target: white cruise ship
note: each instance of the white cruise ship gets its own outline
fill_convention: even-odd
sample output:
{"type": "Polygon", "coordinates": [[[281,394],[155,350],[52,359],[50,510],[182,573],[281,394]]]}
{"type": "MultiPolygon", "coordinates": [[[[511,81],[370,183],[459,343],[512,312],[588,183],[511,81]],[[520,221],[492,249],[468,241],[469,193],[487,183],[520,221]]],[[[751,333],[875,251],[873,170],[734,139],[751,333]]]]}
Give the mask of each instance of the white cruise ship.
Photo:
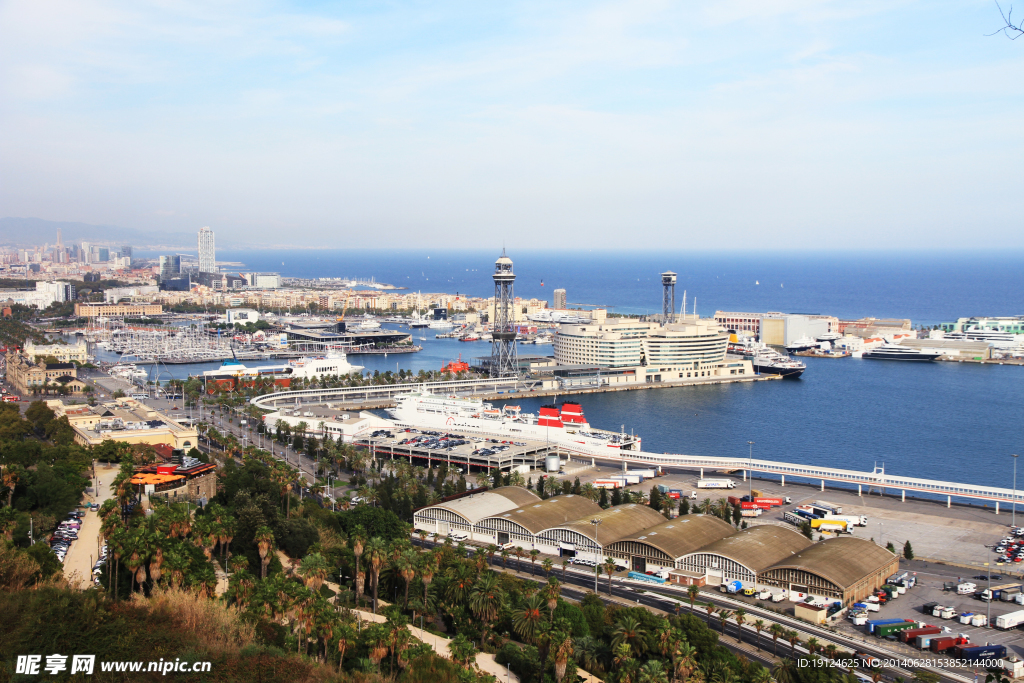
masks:
{"type": "Polygon", "coordinates": [[[478,433],[509,438],[521,438],[549,442],[569,451],[594,455],[594,450],[612,448],[634,451],[640,451],[641,437],[591,428],[584,416],[581,406],[574,402],[565,402],[559,407],[552,405],[541,406],[539,415],[523,414],[518,406],[505,406],[499,409],[478,399],[437,395],[424,392],[400,396],[396,400],[396,407],[386,410],[399,428],[426,428],[478,433]]]}
{"type": "Polygon", "coordinates": [[[251,386],[259,379],[272,379],[277,386],[289,387],[292,380],[310,379],[327,376],[344,375],[362,370],[363,366],[352,365],[347,360],[346,354],[332,350],[326,356],[305,357],[291,361],[286,364],[248,367],[236,360],[225,361],[219,369],[204,372],[202,378],[208,385],[212,382],[225,389],[232,390],[238,385],[251,386]]]}

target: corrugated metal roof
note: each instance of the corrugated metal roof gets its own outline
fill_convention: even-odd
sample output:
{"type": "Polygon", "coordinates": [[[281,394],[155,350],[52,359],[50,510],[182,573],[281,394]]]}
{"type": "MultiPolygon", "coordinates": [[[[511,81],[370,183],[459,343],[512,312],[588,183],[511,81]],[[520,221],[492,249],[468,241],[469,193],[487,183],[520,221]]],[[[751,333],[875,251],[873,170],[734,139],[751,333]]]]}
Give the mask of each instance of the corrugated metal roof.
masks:
{"type": "Polygon", "coordinates": [[[774,563],[768,571],[779,569],[798,569],[818,575],[845,590],[867,576],[873,574],[893,563],[896,556],[884,548],[868,540],[847,536],[829,539],[819,542],[785,559],[774,563]]]}
{"type": "Polygon", "coordinates": [[[510,486],[495,489],[440,504],[433,507],[450,511],[466,519],[469,524],[475,524],[480,520],[486,517],[495,516],[520,506],[536,502],[540,502],[540,498],[535,494],[522,487],[510,486]]]}
{"type": "Polygon", "coordinates": [[[772,524],[763,524],[739,531],[730,536],[714,542],[695,552],[717,554],[740,563],[754,572],[759,573],[773,565],[812,545],[811,541],[795,530],[785,527],[772,524]]]}
{"type": "Polygon", "coordinates": [[[665,553],[670,557],[677,559],[712,543],[732,535],[736,531],[734,527],[721,519],[712,515],[689,514],[628,535],[609,546],[609,550],[616,550],[616,544],[631,541],[647,544],[665,553]]]}
{"type": "Polygon", "coordinates": [[[601,546],[606,546],[636,532],[656,526],[666,520],[660,513],[648,506],[635,503],[615,506],[602,511],[596,504],[597,511],[590,514],[579,515],[571,523],[551,524],[546,528],[561,528],[575,531],[594,540],[601,546]],[[599,519],[601,524],[593,524],[591,520],[599,519]]]}
{"type": "Polygon", "coordinates": [[[527,505],[500,515],[487,515],[510,520],[525,528],[532,534],[536,534],[546,529],[561,525],[588,515],[593,516],[602,511],[600,507],[588,498],[578,495],[567,494],[556,496],[527,505]]]}

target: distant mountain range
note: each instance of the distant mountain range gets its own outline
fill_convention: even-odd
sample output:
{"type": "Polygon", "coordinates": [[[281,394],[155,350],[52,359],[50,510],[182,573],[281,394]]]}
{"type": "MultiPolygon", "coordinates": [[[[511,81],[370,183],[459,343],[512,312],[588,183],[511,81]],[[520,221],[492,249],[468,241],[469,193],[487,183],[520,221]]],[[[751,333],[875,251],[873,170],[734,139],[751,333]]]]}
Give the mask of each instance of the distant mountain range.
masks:
{"type": "Polygon", "coordinates": [[[67,244],[84,240],[117,245],[130,245],[134,247],[159,246],[195,247],[196,232],[154,232],[109,225],[96,225],[78,222],[51,221],[37,218],[5,217],[0,219],[0,244],[19,246],[39,245],[44,243],[55,244],[57,239],[57,229],[61,229],[63,242],[67,244]]]}

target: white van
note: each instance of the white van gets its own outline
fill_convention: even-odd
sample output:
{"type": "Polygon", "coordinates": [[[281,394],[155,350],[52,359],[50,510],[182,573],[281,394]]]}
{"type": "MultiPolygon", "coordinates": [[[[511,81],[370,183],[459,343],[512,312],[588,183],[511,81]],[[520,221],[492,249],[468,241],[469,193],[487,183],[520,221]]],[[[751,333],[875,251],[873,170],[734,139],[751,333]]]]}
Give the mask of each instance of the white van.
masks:
{"type": "Polygon", "coordinates": [[[453,530],[448,533],[448,537],[455,541],[463,541],[468,539],[468,534],[457,530],[453,530]]]}

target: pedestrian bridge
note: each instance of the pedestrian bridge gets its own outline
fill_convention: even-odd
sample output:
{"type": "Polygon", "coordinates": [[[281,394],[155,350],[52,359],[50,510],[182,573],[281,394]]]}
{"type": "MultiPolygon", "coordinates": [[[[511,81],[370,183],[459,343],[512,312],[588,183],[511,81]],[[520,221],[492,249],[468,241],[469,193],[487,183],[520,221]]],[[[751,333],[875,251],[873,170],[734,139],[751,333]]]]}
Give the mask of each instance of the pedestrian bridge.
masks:
{"type": "Polygon", "coordinates": [[[257,397],[250,400],[251,404],[264,410],[274,410],[285,405],[304,403],[392,401],[398,396],[419,391],[443,395],[473,396],[477,394],[488,395],[503,393],[530,391],[541,386],[541,380],[534,381],[513,378],[499,379],[458,380],[417,383],[386,384],[355,387],[342,387],[323,389],[309,389],[278,392],[257,397]]]}
{"type": "Polygon", "coordinates": [[[577,454],[589,456],[598,460],[621,463],[624,468],[629,465],[680,467],[699,470],[703,479],[705,469],[715,471],[742,471],[746,481],[747,472],[778,475],[784,485],[787,478],[819,483],[824,491],[825,482],[838,482],[851,487],[855,485],[860,494],[865,486],[869,489],[901,491],[904,499],[907,491],[929,494],[946,498],[947,506],[951,505],[952,498],[992,501],[998,515],[1000,503],[1024,502],[1024,492],[1011,489],[887,474],[882,466],[871,472],[802,464],[755,459],[661,454],[608,449],[612,454],[599,448],[580,445],[563,449],[577,454]]]}

